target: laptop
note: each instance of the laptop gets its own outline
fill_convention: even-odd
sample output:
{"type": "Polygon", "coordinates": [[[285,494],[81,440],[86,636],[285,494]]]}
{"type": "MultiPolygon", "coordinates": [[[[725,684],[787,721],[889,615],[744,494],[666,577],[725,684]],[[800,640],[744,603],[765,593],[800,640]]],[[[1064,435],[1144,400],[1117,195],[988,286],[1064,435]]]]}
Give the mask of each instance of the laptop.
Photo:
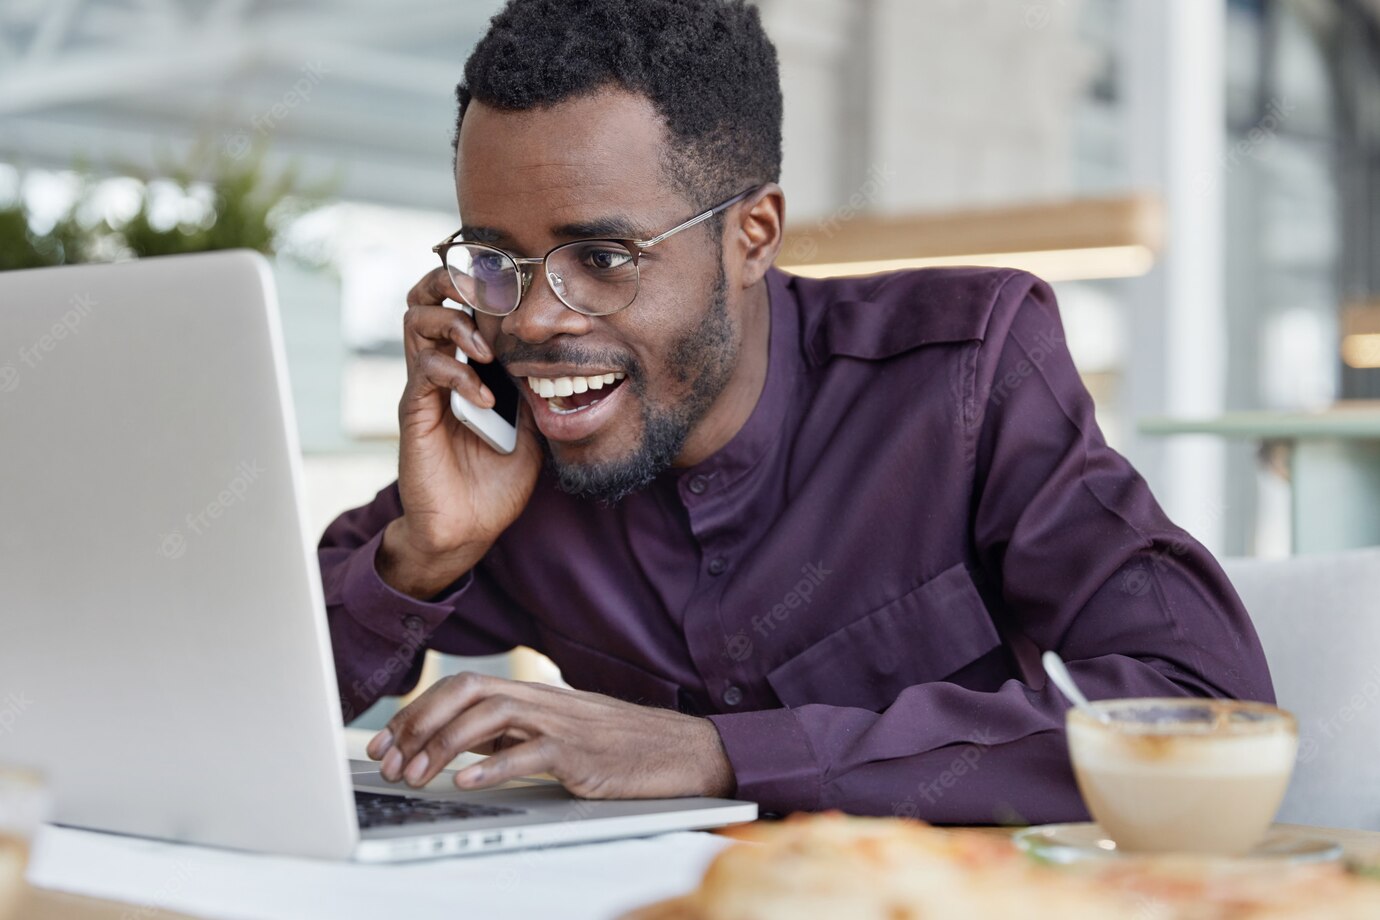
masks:
{"type": "Polygon", "coordinates": [[[384,782],[371,761],[348,762],[315,544],[305,518],[296,428],[272,278],[267,261],[253,252],[231,251],[108,264],[0,273],[0,698],[14,705],[0,735],[0,763],[37,767],[50,782],[59,824],[168,840],[318,858],[394,861],[654,834],[754,820],[756,804],[720,799],[578,800],[554,782],[531,779],[480,792],[416,790],[384,782]]]}

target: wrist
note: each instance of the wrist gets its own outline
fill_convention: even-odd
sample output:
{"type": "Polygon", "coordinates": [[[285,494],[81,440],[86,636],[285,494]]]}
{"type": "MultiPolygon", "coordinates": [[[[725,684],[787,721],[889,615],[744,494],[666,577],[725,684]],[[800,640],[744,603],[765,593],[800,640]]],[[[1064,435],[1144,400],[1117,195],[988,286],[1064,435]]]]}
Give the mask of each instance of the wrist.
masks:
{"type": "Polygon", "coordinates": [[[703,766],[700,787],[704,796],[719,798],[730,798],[736,793],[737,787],[736,777],[725,747],[714,723],[707,719],[700,719],[703,730],[702,756],[697,759],[703,766]]]}
{"type": "Polygon", "coordinates": [[[421,546],[410,529],[407,519],[404,515],[392,521],[386,526],[376,560],[377,572],[382,580],[397,591],[420,600],[430,599],[470,570],[483,556],[488,548],[466,544],[452,550],[437,550],[421,546]]]}

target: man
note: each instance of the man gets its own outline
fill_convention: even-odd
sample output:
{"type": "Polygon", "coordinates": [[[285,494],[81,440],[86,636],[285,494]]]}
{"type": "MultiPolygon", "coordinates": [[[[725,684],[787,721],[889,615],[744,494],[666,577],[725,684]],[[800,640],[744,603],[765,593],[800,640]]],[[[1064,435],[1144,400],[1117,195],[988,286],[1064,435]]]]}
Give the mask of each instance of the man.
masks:
{"type": "Polygon", "coordinates": [[[472,54],[457,92],[456,179],[463,243],[489,245],[489,270],[582,239],[646,241],[711,208],[716,215],[646,248],[581,244],[589,267],[634,281],[622,309],[572,289],[568,253],[535,267],[516,304],[485,302],[472,318],[441,303],[462,298],[443,268],[428,274],[409,295],[399,481],[330,526],[319,549],[346,714],[416,685],[423,648],[474,656],[530,645],[553,658],[574,691],[466,674],[433,684],[370,743],[385,777],[420,786],[466,749],[496,753],[455,776],[469,790],[546,770],[581,797],[739,795],[775,812],[832,808],[964,823],[1082,817],[1061,731],[1066,703],[1038,670],[1038,652],[1056,648],[1089,696],[1273,696],[1261,649],[1239,600],[1210,554],[1166,519],[1131,466],[1105,445],[1067,352],[1050,288],[1023,272],[958,268],[826,281],[795,279],[773,268],[785,209],[779,179],[781,102],[775,54],[752,8],[737,0],[511,0],[472,54]],[[480,363],[497,361],[523,392],[518,449],[502,456],[458,424],[447,406],[451,390],[483,407],[493,398],[454,352],[480,363]]]}

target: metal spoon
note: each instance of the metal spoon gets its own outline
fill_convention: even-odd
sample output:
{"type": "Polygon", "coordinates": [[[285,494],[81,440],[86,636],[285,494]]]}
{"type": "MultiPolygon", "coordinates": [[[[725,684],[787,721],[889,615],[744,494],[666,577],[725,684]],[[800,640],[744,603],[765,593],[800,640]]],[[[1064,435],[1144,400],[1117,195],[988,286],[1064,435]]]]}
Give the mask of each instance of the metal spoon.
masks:
{"type": "Polygon", "coordinates": [[[1107,715],[1093,706],[1077,686],[1061,657],[1051,649],[1043,654],[1042,661],[1045,671],[1056,686],[1076,707],[1097,721],[1105,723],[1111,721],[1107,715]]]}

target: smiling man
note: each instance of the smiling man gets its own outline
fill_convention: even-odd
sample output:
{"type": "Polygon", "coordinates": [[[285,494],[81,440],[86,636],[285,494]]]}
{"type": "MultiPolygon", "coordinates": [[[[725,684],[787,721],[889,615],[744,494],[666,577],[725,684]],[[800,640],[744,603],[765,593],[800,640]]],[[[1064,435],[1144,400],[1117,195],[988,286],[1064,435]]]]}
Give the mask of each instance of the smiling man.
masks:
{"type": "Polygon", "coordinates": [[[1271,699],[1269,676],[1248,616],[1213,558],[1164,516],[1135,470],[1104,443],[1066,348],[1050,288],[1016,270],[946,269],[817,282],[775,270],[786,201],[779,180],[782,108],[775,54],[752,7],[727,0],[512,0],[474,51],[457,92],[456,187],[463,227],[408,298],[399,480],[331,525],[319,549],[346,715],[417,684],[424,649],[479,656],[526,644],[551,656],[574,691],[462,673],[431,686],[370,743],[386,778],[422,785],[466,749],[495,753],[455,777],[467,789],[546,770],[579,796],[738,795],[777,812],[831,808],[960,822],[1067,820],[1084,814],[1064,751],[1064,701],[1038,670],[1039,651],[1055,648],[1091,697],[1198,695],[1271,699]],[[524,395],[516,451],[500,455],[457,422],[447,406],[452,391],[483,407],[494,397],[455,355],[457,347],[474,363],[498,362],[524,395]],[[473,318],[442,303],[448,299],[477,308],[473,318]]]}

